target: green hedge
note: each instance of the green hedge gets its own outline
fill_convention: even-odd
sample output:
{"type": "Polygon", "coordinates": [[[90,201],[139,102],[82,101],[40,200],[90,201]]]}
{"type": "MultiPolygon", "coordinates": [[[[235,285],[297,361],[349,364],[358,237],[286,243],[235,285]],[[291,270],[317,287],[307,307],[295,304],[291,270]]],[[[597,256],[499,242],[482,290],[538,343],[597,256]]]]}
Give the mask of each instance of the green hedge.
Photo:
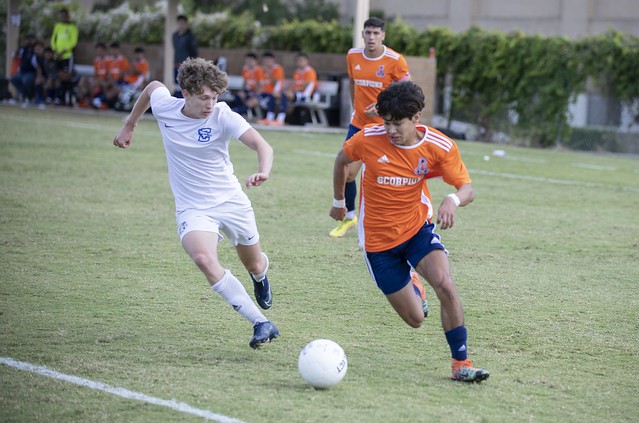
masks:
{"type": "MultiPolygon", "coordinates": [[[[621,101],[631,101],[639,97],[639,37],[613,31],[575,41],[560,37],[545,37],[514,32],[509,34],[472,28],[459,34],[443,28],[430,28],[421,32],[399,20],[388,22],[386,44],[408,56],[428,56],[431,46],[437,51],[438,92],[442,92],[444,76],[451,75],[453,83],[452,95],[454,115],[464,115],[480,126],[481,132],[488,138],[496,131],[508,130],[531,144],[545,146],[553,145],[557,139],[567,139],[570,130],[566,122],[569,100],[585,89],[586,82],[590,77],[621,101]],[[514,126],[506,117],[517,116],[514,126]]],[[[192,18],[192,27],[200,45],[218,48],[245,48],[334,53],[345,53],[352,44],[352,26],[340,24],[336,21],[296,20],[273,26],[261,26],[249,10],[237,15],[224,12],[213,14],[198,14],[192,18]]],[[[114,41],[141,44],[156,44],[162,41],[164,23],[161,6],[147,6],[140,10],[131,10],[126,2],[121,7],[107,12],[81,16],[75,7],[74,16],[79,23],[81,40],[114,41]]],[[[33,32],[40,36],[50,33],[53,23],[53,4],[44,0],[34,0],[23,14],[22,33],[33,32]]]]}

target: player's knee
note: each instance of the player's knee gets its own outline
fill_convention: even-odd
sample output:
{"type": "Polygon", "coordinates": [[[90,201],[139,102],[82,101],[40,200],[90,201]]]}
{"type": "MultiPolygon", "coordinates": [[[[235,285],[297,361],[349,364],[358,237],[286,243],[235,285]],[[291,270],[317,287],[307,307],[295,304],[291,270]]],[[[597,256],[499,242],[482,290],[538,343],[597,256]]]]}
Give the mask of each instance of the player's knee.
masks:
{"type": "Polygon", "coordinates": [[[423,315],[421,316],[414,316],[406,321],[409,326],[416,329],[420,327],[423,321],[423,315]]]}
{"type": "Polygon", "coordinates": [[[404,320],[410,327],[415,328],[415,329],[420,327],[424,319],[424,317],[422,313],[411,313],[405,316],[402,316],[404,320]]]}
{"type": "Polygon", "coordinates": [[[216,264],[216,260],[209,254],[203,252],[199,252],[192,255],[192,259],[198,268],[202,270],[205,273],[211,273],[216,264]]]}

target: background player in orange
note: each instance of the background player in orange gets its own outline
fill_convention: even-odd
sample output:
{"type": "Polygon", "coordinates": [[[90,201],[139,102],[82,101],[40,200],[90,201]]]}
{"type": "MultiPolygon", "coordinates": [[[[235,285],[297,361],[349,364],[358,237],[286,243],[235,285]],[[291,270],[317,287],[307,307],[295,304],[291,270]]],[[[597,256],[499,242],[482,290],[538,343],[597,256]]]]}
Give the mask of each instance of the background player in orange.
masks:
{"type": "MultiPolygon", "coordinates": [[[[372,123],[381,123],[381,119],[377,116],[375,105],[378,94],[392,82],[411,78],[408,66],[403,56],[383,44],[385,38],[384,21],[376,17],[370,17],[364,24],[362,35],[365,46],[348,50],[347,58],[347,68],[349,76],[350,93],[354,111],[345,140],[347,140],[367,124],[372,123]]],[[[332,237],[343,237],[349,229],[357,224],[355,205],[357,193],[356,178],[362,163],[356,162],[351,166],[346,188],[346,200],[347,214],[329,234],[332,237]]]]}
{"type": "Polygon", "coordinates": [[[267,110],[266,118],[260,121],[259,124],[272,125],[283,125],[286,115],[286,110],[288,102],[288,98],[283,93],[285,74],[284,69],[280,64],[276,63],[274,56],[271,52],[265,52],[262,56],[262,66],[264,73],[264,78],[262,81],[262,92],[260,96],[260,105],[267,110]],[[275,110],[277,105],[279,113],[276,120],[275,110]],[[279,102],[279,105],[275,104],[279,102]]]}
{"type": "Polygon", "coordinates": [[[452,379],[467,382],[479,382],[488,378],[489,374],[486,370],[474,367],[467,355],[467,336],[462,305],[452,278],[446,250],[431,221],[435,213],[426,180],[430,172],[439,175],[458,190],[444,198],[437,211],[436,222],[444,229],[453,227],[456,207],[468,205],[475,198],[469,175],[455,142],[436,130],[419,123],[424,103],[424,95],[420,87],[408,80],[392,84],[378,96],[376,109],[383,120],[383,125],[369,124],[345,143],[335,160],[333,180],[334,200],[329,215],[336,220],[344,219],[345,211],[344,189],[350,164],[359,160],[363,162],[361,188],[359,237],[365,260],[371,276],[399,316],[410,326],[416,328],[420,326],[424,318],[418,293],[411,282],[411,266],[427,280],[436,293],[441,305],[441,321],[452,356],[452,379]]]}
{"type": "MultiPolygon", "coordinates": [[[[317,87],[317,81],[318,79],[316,70],[310,65],[309,59],[307,53],[299,52],[296,56],[296,68],[293,74],[293,85],[285,88],[285,94],[293,104],[306,102],[310,101],[317,87]]],[[[278,115],[278,121],[280,120],[284,122],[286,115],[278,115]]]]}
{"type": "Polygon", "coordinates": [[[236,112],[245,116],[249,108],[257,107],[259,103],[259,96],[262,90],[261,83],[264,78],[264,72],[262,68],[258,63],[257,57],[255,53],[250,52],[245,55],[245,63],[242,69],[243,85],[243,89],[239,91],[237,95],[238,99],[238,103],[234,110],[236,112]]]}

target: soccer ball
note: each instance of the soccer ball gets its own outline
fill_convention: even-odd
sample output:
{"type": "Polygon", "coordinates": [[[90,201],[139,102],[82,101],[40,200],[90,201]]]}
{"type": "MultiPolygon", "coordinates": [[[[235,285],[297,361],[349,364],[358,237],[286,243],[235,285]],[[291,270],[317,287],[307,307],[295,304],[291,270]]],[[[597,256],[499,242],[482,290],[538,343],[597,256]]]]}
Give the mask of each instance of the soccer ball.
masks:
{"type": "Polygon", "coordinates": [[[298,361],[298,369],[302,377],[307,383],[315,388],[324,389],[331,387],[337,384],[344,378],[348,367],[347,358],[344,351],[340,345],[333,341],[325,339],[317,339],[307,344],[300,353],[298,361]]]}

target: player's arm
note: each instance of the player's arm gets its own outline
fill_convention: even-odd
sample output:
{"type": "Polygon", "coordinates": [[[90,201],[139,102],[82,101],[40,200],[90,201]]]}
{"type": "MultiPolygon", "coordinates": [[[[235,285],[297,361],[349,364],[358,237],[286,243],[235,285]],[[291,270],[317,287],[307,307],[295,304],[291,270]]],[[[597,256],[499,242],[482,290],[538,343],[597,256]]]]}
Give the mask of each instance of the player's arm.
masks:
{"type": "Polygon", "coordinates": [[[258,160],[258,171],[248,176],[246,182],[247,189],[253,186],[259,186],[268,179],[271,171],[273,160],[273,149],[263,137],[254,128],[250,128],[238,138],[241,142],[253,150],[257,152],[258,160]]]}
{"type": "Polygon", "coordinates": [[[474,200],[474,190],[471,183],[465,183],[460,186],[455,193],[447,195],[439,206],[437,213],[437,224],[443,229],[451,228],[454,224],[455,211],[458,207],[462,207],[470,203],[474,200]]]}
{"type": "Polygon", "coordinates": [[[346,154],[342,148],[337,155],[334,163],[333,184],[334,195],[333,196],[333,205],[329,213],[332,218],[339,221],[344,219],[346,213],[345,196],[344,190],[349,170],[349,164],[353,162],[346,154]]]}
{"type": "Polygon", "coordinates": [[[157,88],[165,86],[160,81],[151,81],[144,89],[136,101],[128,117],[126,118],[125,123],[116,136],[113,141],[114,145],[120,148],[126,148],[130,145],[134,130],[140,119],[149,108],[150,106],[150,97],[152,92],[157,88]]]}

